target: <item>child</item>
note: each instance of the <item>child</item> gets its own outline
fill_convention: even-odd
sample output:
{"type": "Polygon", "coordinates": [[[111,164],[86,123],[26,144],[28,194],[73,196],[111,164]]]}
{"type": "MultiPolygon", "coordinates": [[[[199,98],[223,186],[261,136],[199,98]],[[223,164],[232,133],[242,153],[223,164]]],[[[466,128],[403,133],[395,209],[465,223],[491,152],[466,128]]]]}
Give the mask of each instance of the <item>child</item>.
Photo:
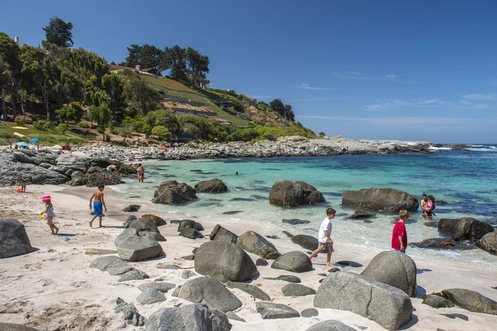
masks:
{"type": "Polygon", "coordinates": [[[26,185],[25,181],[21,178],[18,178],[19,185],[21,190],[25,193],[26,191],[26,185]]]}
{"type": "Polygon", "coordinates": [[[44,214],[46,215],[47,219],[47,223],[49,226],[52,233],[53,235],[58,234],[59,228],[54,225],[53,222],[54,215],[53,205],[51,201],[51,197],[48,195],[46,195],[41,197],[41,198],[45,205],[45,210],[39,214],[45,213],[44,214]]]}
{"type": "Polygon", "coordinates": [[[392,232],[392,237],[391,246],[394,250],[399,251],[405,253],[408,242],[407,238],[407,234],[405,224],[408,220],[411,214],[406,210],[402,209],[399,213],[400,218],[395,225],[392,232]]]}
{"type": "Polygon", "coordinates": [[[312,253],[309,257],[311,259],[319,253],[327,249],[327,266],[332,267],[334,266],[330,263],[333,250],[333,241],[330,236],[332,231],[332,224],[331,220],[335,217],[336,211],[332,208],[327,208],[326,211],[327,216],[326,217],[321,224],[318,235],[318,239],[319,243],[318,248],[314,251],[312,253]]]}
{"type": "Polygon", "coordinates": [[[93,194],[90,199],[90,204],[89,202],[90,211],[92,208],[92,201],[94,200],[93,204],[94,216],[89,223],[90,227],[92,227],[92,224],[96,217],[99,217],[99,227],[102,227],[102,220],[103,214],[102,205],[105,209],[106,212],[107,210],[106,205],[104,199],[104,195],[103,191],[105,186],[101,183],[98,187],[98,189],[93,194]]]}

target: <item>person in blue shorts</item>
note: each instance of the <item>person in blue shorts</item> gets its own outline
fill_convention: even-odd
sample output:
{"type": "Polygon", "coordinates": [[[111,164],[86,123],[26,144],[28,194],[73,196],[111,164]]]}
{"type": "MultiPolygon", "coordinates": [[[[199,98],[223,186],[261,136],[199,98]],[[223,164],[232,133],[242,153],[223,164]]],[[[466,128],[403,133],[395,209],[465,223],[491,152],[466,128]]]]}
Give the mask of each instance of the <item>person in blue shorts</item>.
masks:
{"type": "Polygon", "coordinates": [[[92,209],[92,200],[93,202],[93,206],[94,216],[89,223],[90,227],[92,227],[92,224],[94,220],[98,217],[99,217],[99,227],[103,227],[102,226],[103,208],[105,209],[105,212],[107,212],[106,204],[105,204],[103,191],[105,186],[101,183],[98,187],[98,189],[93,194],[90,199],[89,208],[92,209]]]}

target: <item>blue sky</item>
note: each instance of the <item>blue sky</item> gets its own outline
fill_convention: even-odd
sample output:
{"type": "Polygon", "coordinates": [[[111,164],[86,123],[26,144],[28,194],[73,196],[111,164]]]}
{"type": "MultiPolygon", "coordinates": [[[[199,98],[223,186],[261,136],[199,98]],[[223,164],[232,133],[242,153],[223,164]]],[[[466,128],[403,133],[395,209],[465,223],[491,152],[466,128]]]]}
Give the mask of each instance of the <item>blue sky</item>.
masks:
{"type": "Polygon", "coordinates": [[[0,30],[12,37],[19,36],[21,44],[38,46],[45,37],[43,29],[54,15],[73,24],[73,45],[99,54],[109,62],[122,62],[128,54],[126,47],[132,44],[149,44],[161,48],[177,45],[185,48],[189,46],[210,58],[210,72],[207,76],[213,88],[230,89],[265,102],[278,98],[293,107],[296,120],[317,133],[360,139],[384,139],[417,140],[444,143],[497,143],[497,1],[469,0],[369,0],[365,1],[339,0],[318,1],[286,0],[217,1],[201,0],[155,1],[103,0],[68,1],[50,0],[0,0],[0,30]]]}

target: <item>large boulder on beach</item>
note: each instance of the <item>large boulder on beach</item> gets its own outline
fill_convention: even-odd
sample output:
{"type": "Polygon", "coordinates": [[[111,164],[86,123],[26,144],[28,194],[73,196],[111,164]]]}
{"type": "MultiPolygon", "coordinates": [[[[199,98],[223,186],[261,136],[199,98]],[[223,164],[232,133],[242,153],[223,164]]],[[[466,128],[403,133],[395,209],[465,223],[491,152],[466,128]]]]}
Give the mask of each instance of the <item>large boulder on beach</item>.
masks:
{"type": "Polygon", "coordinates": [[[216,240],[204,243],[197,250],[195,254],[194,265],[196,273],[213,277],[222,282],[230,281],[243,282],[251,279],[258,274],[258,269],[248,254],[240,247],[230,242],[216,240]]]}
{"type": "Polygon", "coordinates": [[[195,191],[198,193],[223,193],[227,191],[228,189],[224,182],[220,179],[214,178],[214,179],[203,181],[198,182],[195,186],[195,191]]]}
{"type": "Polygon", "coordinates": [[[464,217],[460,219],[440,219],[438,223],[438,230],[443,233],[450,233],[452,238],[456,241],[465,240],[470,240],[474,241],[480,239],[486,234],[494,231],[493,227],[489,224],[485,222],[480,221],[470,217],[464,217]]]}
{"type": "Polygon", "coordinates": [[[308,271],[312,270],[312,262],[306,254],[300,251],[291,251],[280,256],[272,263],[271,268],[276,269],[280,269],[299,273],[308,271]]]}
{"type": "Polygon", "coordinates": [[[140,235],[139,231],[133,228],[128,228],[123,230],[123,232],[116,237],[115,242],[119,256],[124,260],[129,261],[139,261],[149,259],[160,256],[164,254],[162,247],[157,240],[148,235],[140,235]]]}
{"type": "Polygon", "coordinates": [[[218,309],[224,312],[236,310],[242,306],[241,301],[222,284],[214,278],[208,277],[202,277],[189,280],[181,286],[177,287],[175,291],[172,295],[192,302],[206,304],[210,307],[218,309]]]}
{"type": "Polygon", "coordinates": [[[161,183],[154,193],[154,197],[151,202],[157,203],[173,205],[180,205],[197,198],[195,190],[190,186],[185,183],[179,183],[175,180],[166,181],[161,183]]]}
{"type": "Polygon", "coordinates": [[[395,251],[385,251],[379,253],[370,261],[369,265],[365,268],[361,274],[380,282],[399,288],[411,297],[416,297],[417,287],[416,274],[417,270],[415,262],[407,255],[403,253],[395,251]]]}
{"type": "Polygon", "coordinates": [[[446,289],[441,292],[442,296],[461,308],[468,310],[472,312],[483,313],[497,315],[497,302],[489,298],[484,296],[477,292],[471,290],[458,288],[452,289],[446,289]]]}
{"type": "Polygon", "coordinates": [[[87,171],[90,166],[91,160],[89,157],[85,156],[77,156],[70,154],[62,154],[57,158],[56,163],[56,165],[62,167],[67,167],[75,171],[79,171],[83,173],[87,171]]]}
{"type": "Polygon", "coordinates": [[[271,204],[283,207],[293,207],[324,202],[326,201],[321,192],[318,191],[315,187],[304,182],[293,180],[279,180],[273,184],[269,194],[269,200],[271,204]]]}
{"type": "Polygon", "coordinates": [[[312,236],[308,235],[304,235],[300,234],[302,235],[296,235],[291,238],[292,242],[299,245],[304,248],[309,249],[313,251],[317,249],[319,244],[319,243],[318,239],[312,236]]]}
{"type": "Polygon", "coordinates": [[[371,188],[367,189],[363,189],[356,191],[347,191],[342,194],[342,205],[343,205],[353,208],[357,208],[372,211],[382,211],[392,213],[397,213],[403,209],[410,211],[415,211],[418,207],[418,202],[417,198],[403,191],[391,188],[371,188]]]}
{"type": "Polygon", "coordinates": [[[0,218],[0,258],[6,258],[25,254],[35,251],[31,245],[23,224],[16,219],[8,218],[0,218]]]}
{"type": "Polygon", "coordinates": [[[149,236],[154,239],[158,241],[166,241],[166,239],[160,232],[157,226],[156,225],[150,218],[146,217],[142,217],[134,220],[129,224],[128,228],[132,228],[137,230],[140,236],[149,236]]]}
{"type": "Polygon", "coordinates": [[[476,245],[482,249],[490,253],[495,254],[497,255],[497,231],[493,231],[484,235],[481,239],[477,241],[476,245]]]}
{"type": "Polygon", "coordinates": [[[148,318],[146,326],[146,331],[168,330],[183,331],[203,331],[207,330],[212,331],[228,331],[231,329],[231,325],[225,313],[218,309],[209,308],[209,307],[203,304],[197,303],[198,304],[185,305],[178,307],[164,308],[155,312],[148,318]]]}
{"type": "Polygon", "coordinates": [[[216,224],[216,225],[211,232],[210,236],[210,240],[215,240],[224,241],[236,244],[237,239],[238,237],[237,235],[218,224],[216,224]]]}
{"type": "Polygon", "coordinates": [[[86,187],[97,187],[101,184],[108,185],[114,185],[122,183],[120,175],[116,171],[112,173],[112,178],[110,178],[110,174],[107,172],[106,168],[102,168],[94,166],[90,166],[86,173],[86,180],[87,178],[86,187]]]}
{"type": "Polygon", "coordinates": [[[327,308],[350,311],[364,317],[371,319],[383,327],[389,330],[396,330],[401,326],[410,321],[413,311],[413,307],[409,296],[404,292],[397,288],[374,280],[368,277],[353,273],[344,271],[330,273],[323,281],[318,289],[314,299],[314,306],[317,308],[327,308]]]}
{"type": "Polygon", "coordinates": [[[304,331],[356,331],[356,329],[349,326],[338,321],[334,320],[326,320],[313,325],[304,331]]]}
{"type": "Polygon", "coordinates": [[[236,243],[238,246],[249,252],[257,255],[265,259],[276,259],[281,255],[273,244],[259,234],[253,231],[247,231],[238,237],[236,243]]]}

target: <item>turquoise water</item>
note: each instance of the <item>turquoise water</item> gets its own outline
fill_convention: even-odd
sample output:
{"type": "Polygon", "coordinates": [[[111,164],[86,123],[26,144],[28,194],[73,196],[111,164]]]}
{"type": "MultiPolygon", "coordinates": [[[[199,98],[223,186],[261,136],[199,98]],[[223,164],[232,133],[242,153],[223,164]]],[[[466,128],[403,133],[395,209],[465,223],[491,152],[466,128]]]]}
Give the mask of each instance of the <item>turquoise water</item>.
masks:
{"type": "MultiPolygon", "coordinates": [[[[198,194],[198,200],[181,206],[156,205],[159,213],[180,214],[218,221],[227,226],[231,222],[257,221],[274,225],[293,234],[307,234],[316,236],[319,225],[325,215],[324,209],[330,205],[337,210],[333,233],[335,240],[357,245],[364,245],[379,250],[390,249],[391,230],[398,216],[380,213],[366,221],[347,218],[355,210],[341,205],[341,196],[344,191],[378,187],[388,187],[401,190],[420,198],[422,193],[433,194],[441,203],[437,204],[435,223],[441,218],[458,218],[469,216],[489,223],[497,228],[497,148],[489,147],[460,151],[439,149],[432,154],[366,155],[352,155],[317,157],[253,158],[148,162],[144,164],[146,171],[145,183],[138,184],[135,179],[129,179],[127,183],[113,188],[119,191],[123,198],[133,203],[152,199],[156,187],[165,180],[184,182],[193,187],[199,181],[215,178],[221,179],[228,187],[228,192],[223,194],[198,194]],[[314,186],[323,193],[327,202],[317,205],[294,208],[283,208],[270,205],[268,199],[270,187],[279,179],[300,180],[314,186]],[[281,221],[287,219],[308,220],[307,224],[292,225],[281,221]]],[[[432,250],[409,247],[409,253],[420,256],[439,255],[451,259],[464,260],[497,266],[497,257],[477,249],[468,249],[453,251],[432,250]]],[[[419,211],[413,214],[407,226],[410,243],[429,238],[441,237],[436,228],[426,222],[419,211]]],[[[283,237],[284,233],[273,233],[283,237]]]]}

